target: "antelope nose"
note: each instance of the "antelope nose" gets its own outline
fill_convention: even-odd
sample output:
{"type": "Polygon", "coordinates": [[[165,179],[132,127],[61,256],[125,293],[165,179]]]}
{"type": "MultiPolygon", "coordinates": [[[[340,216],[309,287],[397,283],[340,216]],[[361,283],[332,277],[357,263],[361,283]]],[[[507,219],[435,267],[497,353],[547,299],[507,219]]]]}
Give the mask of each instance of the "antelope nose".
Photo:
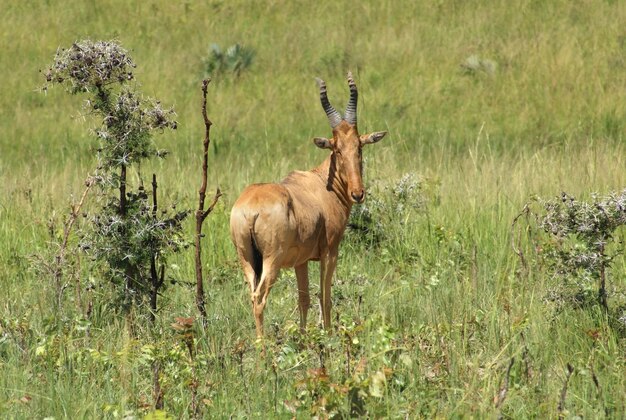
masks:
{"type": "Polygon", "coordinates": [[[362,203],[364,200],[365,193],[364,190],[361,190],[361,191],[357,193],[353,192],[351,193],[352,199],[353,199],[355,203],[362,203]]]}

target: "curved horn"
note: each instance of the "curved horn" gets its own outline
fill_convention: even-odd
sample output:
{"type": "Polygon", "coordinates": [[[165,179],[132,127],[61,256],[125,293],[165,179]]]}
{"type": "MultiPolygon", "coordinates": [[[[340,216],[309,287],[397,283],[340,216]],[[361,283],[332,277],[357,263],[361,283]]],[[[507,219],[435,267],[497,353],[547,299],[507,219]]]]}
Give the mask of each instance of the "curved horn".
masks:
{"type": "Polygon", "coordinates": [[[326,86],[325,82],[320,78],[316,78],[316,81],[319,87],[320,91],[320,95],[321,103],[326,114],[328,118],[330,124],[333,129],[342,121],[342,117],[330,103],[327,97],[327,93],[326,86]]]}
{"type": "Polygon", "coordinates": [[[357,107],[358,91],[351,72],[348,72],[348,82],[350,90],[350,98],[346,110],[345,115],[345,119],[348,123],[352,125],[356,125],[357,119],[357,107]]]}

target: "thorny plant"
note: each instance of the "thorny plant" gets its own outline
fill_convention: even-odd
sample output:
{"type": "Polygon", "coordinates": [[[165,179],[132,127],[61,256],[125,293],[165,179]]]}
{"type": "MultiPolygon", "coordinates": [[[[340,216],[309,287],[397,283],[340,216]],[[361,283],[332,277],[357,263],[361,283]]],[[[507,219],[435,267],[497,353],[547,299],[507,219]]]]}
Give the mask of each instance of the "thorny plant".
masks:
{"type": "Polygon", "coordinates": [[[115,198],[105,198],[99,213],[91,217],[91,229],[82,233],[81,249],[103,268],[108,278],[116,285],[118,290],[122,293],[119,297],[122,302],[129,299],[140,304],[153,290],[152,257],[163,263],[166,252],[177,252],[187,247],[188,243],[183,237],[181,224],[188,212],[176,212],[174,206],[170,216],[167,210],[162,211],[160,217],[154,213],[147,194],[141,186],[137,193],[127,193],[127,214],[123,218],[119,213],[119,201],[115,198]]]}
{"type": "Polygon", "coordinates": [[[561,280],[566,289],[574,288],[574,300],[579,303],[592,300],[594,295],[603,309],[608,310],[607,295],[607,287],[608,271],[615,257],[622,254],[624,250],[615,240],[616,231],[622,226],[626,225],[626,190],[619,193],[611,192],[605,198],[593,193],[590,201],[578,200],[564,192],[557,198],[547,200],[537,199],[540,210],[534,214],[538,227],[550,236],[537,247],[541,258],[557,280],[561,280]]]}
{"type": "Polygon", "coordinates": [[[101,207],[98,213],[90,215],[91,228],[81,231],[81,248],[88,253],[102,270],[104,276],[118,286],[123,309],[129,310],[133,302],[140,302],[150,294],[153,300],[152,311],[156,311],[156,297],[158,289],[163,285],[165,256],[170,251],[177,251],[185,245],[181,233],[181,222],[189,212],[175,212],[171,217],[165,212],[157,213],[156,176],[153,176],[152,203],[139,175],[139,185],[136,192],[130,191],[127,184],[127,169],[139,165],[142,160],[155,156],[162,157],[167,153],[156,148],[152,141],[153,132],[177,128],[174,110],[163,108],[159,101],[138,94],[135,86],[130,87],[126,84],[134,78],[133,71],[135,65],[127,51],[114,41],[96,41],[85,40],[74,43],[69,49],[58,49],[52,65],[45,73],[44,91],[54,84],[64,85],[70,93],[90,95],[83,107],[100,123],[93,131],[99,142],[97,171],[93,178],[99,188],[99,200],[101,207]]]}
{"type": "Polygon", "coordinates": [[[348,241],[359,243],[369,246],[379,246],[392,234],[392,230],[399,227],[400,231],[404,231],[404,226],[412,214],[424,212],[427,210],[428,199],[426,190],[430,187],[426,181],[414,173],[407,173],[396,181],[382,187],[376,186],[368,191],[368,197],[364,204],[353,207],[348,224],[347,237],[348,241]]]}
{"type": "MultiPolygon", "coordinates": [[[[95,87],[102,89],[108,85],[118,83],[122,84],[134,78],[132,71],[136,66],[127,51],[114,41],[95,41],[85,40],[76,42],[68,49],[60,48],[56,53],[53,64],[45,74],[46,81],[51,84],[67,84],[68,91],[72,93],[91,92],[95,87]]],[[[49,88],[46,83],[44,89],[49,88]]]]}

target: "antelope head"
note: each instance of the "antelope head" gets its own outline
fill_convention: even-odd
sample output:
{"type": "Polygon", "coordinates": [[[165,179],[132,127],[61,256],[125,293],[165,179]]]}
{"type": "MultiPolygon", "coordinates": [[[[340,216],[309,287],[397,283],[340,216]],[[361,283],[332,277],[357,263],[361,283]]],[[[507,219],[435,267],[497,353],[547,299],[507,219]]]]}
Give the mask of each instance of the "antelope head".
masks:
{"type": "Polygon", "coordinates": [[[328,118],[332,131],[332,138],[315,137],[313,141],[317,147],[331,150],[331,165],[334,165],[334,171],[342,183],[345,183],[348,199],[354,203],[361,204],[365,199],[365,194],[362,177],[362,148],[367,144],[377,143],[388,133],[384,131],[364,135],[360,135],[357,128],[357,107],[358,91],[350,71],[347,78],[350,91],[350,98],[343,117],[329,102],[325,82],[318,78],[316,80],[320,90],[320,97],[322,106],[328,118]]]}

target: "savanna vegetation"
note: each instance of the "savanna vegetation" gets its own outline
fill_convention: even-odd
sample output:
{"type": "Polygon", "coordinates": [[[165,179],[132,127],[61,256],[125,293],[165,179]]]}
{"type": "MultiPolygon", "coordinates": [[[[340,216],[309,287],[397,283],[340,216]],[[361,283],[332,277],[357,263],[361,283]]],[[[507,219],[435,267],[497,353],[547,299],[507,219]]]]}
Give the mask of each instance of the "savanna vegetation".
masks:
{"type": "MultiPolygon", "coordinates": [[[[623,256],[626,173],[626,3],[618,1],[469,1],[255,2],[233,1],[177,2],[10,2],[3,5],[0,114],[0,412],[2,418],[71,418],[382,417],[623,418],[626,414],[626,261],[623,256]],[[175,110],[176,129],[154,134],[139,166],[128,167],[127,180],[136,190],[143,179],[144,191],[134,198],[146,221],[150,216],[151,174],[158,175],[159,218],[196,210],[201,179],[203,125],[201,81],[210,74],[207,109],[211,122],[208,195],[219,186],[223,194],[204,224],[202,243],[207,320],[203,326],[196,306],[192,216],[182,219],[175,251],[158,257],[164,273],[155,313],[147,299],[124,300],[111,269],[113,256],[102,251],[103,240],[88,242],[102,253],[100,259],[85,250],[85,233],[108,202],[92,186],[78,213],[74,213],[103,150],[96,135],[103,119],[82,104],[88,96],[67,94],[59,84],[42,89],[57,50],[84,39],[114,40],[127,49],[137,67],[127,85],[175,110]],[[265,314],[266,340],[257,342],[248,293],[227,231],[230,206],[249,183],[279,180],[291,170],[313,168],[326,157],[310,139],[330,135],[313,77],[325,78],[331,102],[340,108],[348,99],[346,71],[352,70],[359,88],[359,131],[388,130],[386,139],[365,151],[366,203],[355,208],[341,251],[333,288],[333,329],[323,332],[312,319],[305,334],[299,333],[296,280],[292,271],[284,271],[272,291],[265,314]],[[76,215],[66,247],[64,227],[76,215]],[[147,156],[164,148],[169,151],[165,159],[147,156]],[[64,248],[62,272],[55,264],[64,248]]],[[[311,270],[312,295],[318,292],[317,271],[311,270]]],[[[149,271],[150,253],[141,267],[149,271]]]]}

